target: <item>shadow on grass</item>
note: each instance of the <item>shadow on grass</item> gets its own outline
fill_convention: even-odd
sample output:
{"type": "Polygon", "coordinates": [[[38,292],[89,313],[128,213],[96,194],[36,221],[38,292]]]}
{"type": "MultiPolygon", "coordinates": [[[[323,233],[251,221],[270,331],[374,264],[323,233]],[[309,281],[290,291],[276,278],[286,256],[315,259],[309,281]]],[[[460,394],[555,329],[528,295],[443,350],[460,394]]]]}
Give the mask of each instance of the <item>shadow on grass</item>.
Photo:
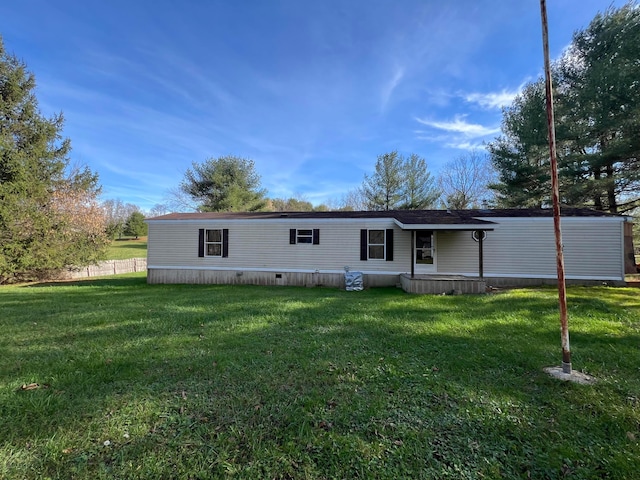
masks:
{"type": "Polygon", "coordinates": [[[147,250],[147,244],[146,240],[140,239],[125,239],[121,240],[116,240],[116,242],[127,242],[117,245],[118,248],[134,249],[147,250]]]}
{"type": "Polygon", "coordinates": [[[122,276],[118,275],[101,278],[93,279],[69,280],[53,281],[25,284],[17,288],[42,288],[65,287],[80,287],[93,288],[100,287],[127,288],[137,286],[146,285],[146,276],[141,273],[135,276],[122,276]]]}
{"type": "MultiPolygon", "coordinates": [[[[393,477],[482,472],[487,475],[555,477],[565,468],[605,473],[617,462],[615,453],[631,454],[637,450],[624,435],[638,420],[624,404],[637,393],[638,330],[628,330],[617,319],[629,313],[613,303],[581,291],[570,300],[576,316],[575,359],[602,380],[595,388],[558,383],[540,371],[559,356],[557,305],[554,295],[453,297],[413,297],[388,288],[355,293],[324,289],[166,285],[146,286],[144,278],[114,278],[61,284],[29,294],[2,292],[9,310],[0,325],[11,334],[0,341],[4,358],[0,367],[3,450],[20,450],[32,443],[41,454],[30,459],[23,472],[94,472],[102,469],[121,477],[128,464],[140,465],[150,475],[158,468],[160,476],[185,471],[224,475],[232,466],[245,475],[343,477],[368,476],[393,477]],[[47,454],[47,440],[56,436],[64,439],[58,449],[71,448],[69,456],[47,454]],[[48,388],[19,392],[20,383],[47,383],[48,388]],[[120,432],[112,449],[103,448],[102,442],[120,432]],[[133,432],[129,439],[122,441],[122,431],[133,432]]],[[[633,306],[631,295],[615,292],[633,306]]]]}

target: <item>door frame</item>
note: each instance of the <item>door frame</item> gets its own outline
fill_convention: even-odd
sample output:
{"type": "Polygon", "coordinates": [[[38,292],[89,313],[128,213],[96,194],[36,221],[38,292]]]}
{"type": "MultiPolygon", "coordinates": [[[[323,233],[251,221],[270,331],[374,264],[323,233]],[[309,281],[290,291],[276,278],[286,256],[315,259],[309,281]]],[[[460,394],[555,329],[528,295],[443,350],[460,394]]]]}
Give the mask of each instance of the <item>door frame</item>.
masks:
{"type": "Polygon", "coordinates": [[[411,237],[412,267],[412,274],[432,274],[437,272],[437,239],[436,230],[413,230],[411,237]],[[430,232],[432,237],[431,247],[433,260],[433,264],[417,264],[417,250],[416,243],[418,236],[418,232],[430,232]]]}

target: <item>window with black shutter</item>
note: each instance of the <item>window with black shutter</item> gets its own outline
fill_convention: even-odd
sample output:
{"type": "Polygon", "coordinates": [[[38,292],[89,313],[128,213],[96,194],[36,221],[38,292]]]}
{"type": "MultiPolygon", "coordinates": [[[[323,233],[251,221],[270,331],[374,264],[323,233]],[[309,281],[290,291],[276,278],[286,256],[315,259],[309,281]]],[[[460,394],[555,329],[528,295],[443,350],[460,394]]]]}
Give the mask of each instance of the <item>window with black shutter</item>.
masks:
{"type": "Polygon", "coordinates": [[[199,257],[228,257],[229,253],[229,229],[199,229],[198,254],[199,257]]]}
{"type": "Polygon", "coordinates": [[[205,229],[199,229],[198,248],[198,257],[205,257],[204,253],[205,249],[204,244],[205,246],[205,229]]]}
{"type": "Polygon", "coordinates": [[[320,229],[290,229],[289,236],[289,244],[307,244],[320,245],[320,229]]]}
{"type": "Polygon", "coordinates": [[[222,234],[223,232],[222,239],[222,257],[228,257],[229,253],[229,230],[227,229],[223,229],[222,234]]]}
{"type": "Polygon", "coordinates": [[[360,258],[363,261],[377,259],[389,261],[393,261],[393,229],[361,229],[360,258]]]}

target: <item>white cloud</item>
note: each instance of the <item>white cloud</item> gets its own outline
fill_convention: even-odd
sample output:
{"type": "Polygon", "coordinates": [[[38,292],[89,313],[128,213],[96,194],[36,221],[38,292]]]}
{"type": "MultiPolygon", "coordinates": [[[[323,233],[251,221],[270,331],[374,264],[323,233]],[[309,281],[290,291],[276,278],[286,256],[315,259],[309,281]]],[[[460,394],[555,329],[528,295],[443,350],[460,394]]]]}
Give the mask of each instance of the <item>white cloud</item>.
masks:
{"type": "Polygon", "coordinates": [[[525,81],[514,90],[510,90],[504,89],[500,91],[496,92],[481,93],[475,92],[473,93],[461,94],[461,97],[465,99],[469,103],[473,103],[477,104],[483,108],[490,109],[499,109],[511,105],[516,96],[521,92],[527,82],[525,81]]]}
{"type": "Polygon", "coordinates": [[[399,67],[395,69],[395,70],[391,79],[383,86],[381,94],[381,110],[385,109],[390,99],[392,94],[403,78],[405,74],[404,68],[399,67]]]}
{"type": "Polygon", "coordinates": [[[476,142],[463,141],[461,142],[454,142],[448,143],[444,146],[451,148],[473,151],[482,150],[486,149],[486,145],[482,143],[476,142]]]}
{"type": "Polygon", "coordinates": [[[501,128],[497,127],[487,127],[479,124],[469,123],[464,120],[465,115],[457,115],[453,121],[434,121],[415,117],[416,121],[426,126],[452,133],[462,134],[465,138],[477,138],[499,133],[501,128]]]}

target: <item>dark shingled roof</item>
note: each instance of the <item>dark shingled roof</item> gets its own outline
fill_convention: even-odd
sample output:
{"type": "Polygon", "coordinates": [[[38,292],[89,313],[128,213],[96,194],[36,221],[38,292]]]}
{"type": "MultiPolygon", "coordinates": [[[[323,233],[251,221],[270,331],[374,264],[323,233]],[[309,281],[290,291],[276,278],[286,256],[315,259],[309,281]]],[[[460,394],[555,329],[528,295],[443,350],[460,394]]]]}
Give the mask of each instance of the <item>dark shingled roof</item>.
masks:
{"type": "MultiPolygon", "coordinates": [[[[453,211],[463,215],[470,215],[474,217],[553,217],[553,210],[550,208],[537,209],[515,208],[510,208],[506,209],[481,209],[459,210],[453,211]]],[[[616,217],[621,215],[586,208],[572,207],[567,207],[563,206],[561,209],[561,216],[566,217],[616,217]]]]}
{"type": "MultiPolygon", "coordinates": [[[[334,211],[312,212],[232,212],[226,213],[216,212],[194,213],[173,213],[151,218],[147,220],[224,220],[247,219],[308,219],[393,218],[403,224],[411,225],[415,224],[434,225],[492,225],[491,221],[480,220],[480,218],[495,217],[553,217],[553,209],[481,209],[459,210],[401,210],[379,211],[334,211]]],[[[561,212],[562,216],[581,217],[594,217],[617,216],[617,215],[585,208],[562,207],[561,212]]]]}

